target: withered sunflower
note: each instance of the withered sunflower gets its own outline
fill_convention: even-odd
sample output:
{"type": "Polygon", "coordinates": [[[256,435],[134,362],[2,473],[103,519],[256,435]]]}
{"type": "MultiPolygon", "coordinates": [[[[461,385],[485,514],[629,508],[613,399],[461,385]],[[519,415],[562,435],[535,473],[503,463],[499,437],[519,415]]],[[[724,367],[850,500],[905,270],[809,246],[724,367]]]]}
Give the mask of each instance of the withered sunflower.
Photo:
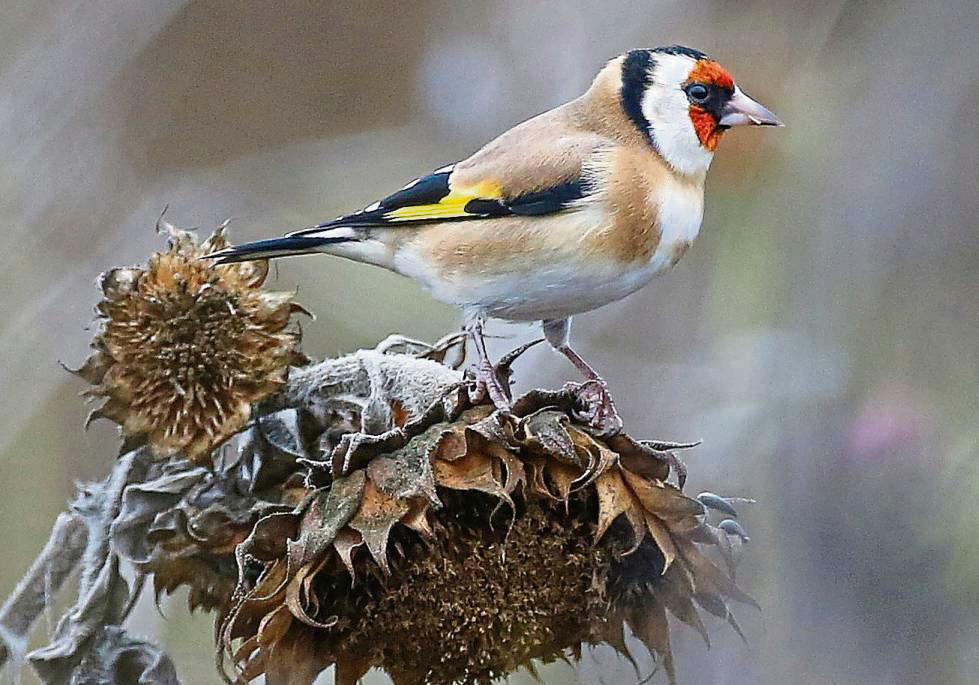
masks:
{"type": "Polygon", "coordinates": [[[685,445],[638,442],[623,434],[604,440],[594,438],[570,416],[573,400],[566,394],[535,391],[516,401],[513,416],[502,418],[486,406],[450,409],[448,401],[402,427],[380,436],[341,442],[323,462],[307,462],[304,497],[293,509],[282,508],[258,520],[248,538],[237,548],[238,588],[219,616],[219,650],[231,655],[241,685],[263,674],[271,684],[310,685],[324,668],[335,666],[337,684],[354,685],[371,668],[383,668],[398,685],[483,684],[538,662],[578,658],[584,646],[605,642],[631,658],[624,635],[630,630],[647,648],[672,682],[674,674],[667,616],[671,615],[707,636],[700,610],[716,615],[741,631],[728,607],[730,600],[754,603],[734,582],[732,546],[742,542],[733,519],[715,527],[708,518],[709,506],[733,512],[726,500],[713,495],[691,498],[666,479],[677,470],[669,449],[685,445]],[[715,548],[720,565],[706,554],[715,548]]]}
{"type": "Polygon", "coordinates": [[[105,400],[88,418],[106,418],[118,423],[127,439],[144,440],[159,457],[177,454],[196,462],[208,462],[212,449],[243,428],[250,418],[252,404],[278,391],[285,382],[290,364],[300,361],[298,328],[290,324],[292,315],[301,310],[289,292],[267,292],[261,289],[268,273],[268,262],[259,261],[217,267],[203,256],[228,246],[224,223],[201,243],[194,234],[160,222],[168,237],[168,248],[151,256],[145,266],[117,268],[104,273],[98,281],[104,296],[95,309],[102,322],[92,344],[94,352],[77,372],[96,387],[87,393],[105,400]]]}

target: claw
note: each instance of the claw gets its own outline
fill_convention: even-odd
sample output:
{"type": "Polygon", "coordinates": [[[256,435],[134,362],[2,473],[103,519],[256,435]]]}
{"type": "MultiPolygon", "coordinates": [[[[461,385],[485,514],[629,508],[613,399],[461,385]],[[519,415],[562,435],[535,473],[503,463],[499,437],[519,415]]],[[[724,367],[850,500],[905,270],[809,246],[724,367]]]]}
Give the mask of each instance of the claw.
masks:
{"type": "Polygon", "coordinates": [[[623,427],[623,422],[618,414],[604,381],[592,379],[580,384],[569,384],[568,388],[576,394],[576,399],[587,408],[583,411],[574,410],[574,418],[587,424],[598,437],[610,437],[619,433],[623,427]]]}
{"type": "Polygon", "coordinates": [[[477,367],[473,385],[469,388],[469,399],[472,404],[480,404],[488,397],[492,402],[497,410],[505,414],[511,413],[511,402],[508,384],[502,384],[497,369],[487,360],[483,360],[477,367]]]}

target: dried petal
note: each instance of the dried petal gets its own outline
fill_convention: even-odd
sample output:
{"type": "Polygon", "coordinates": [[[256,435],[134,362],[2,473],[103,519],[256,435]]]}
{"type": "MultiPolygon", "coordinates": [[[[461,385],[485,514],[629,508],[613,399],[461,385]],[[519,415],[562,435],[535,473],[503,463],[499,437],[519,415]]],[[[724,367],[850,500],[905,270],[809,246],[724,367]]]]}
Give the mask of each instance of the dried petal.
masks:
{"type": "Polygon", "coordinates": [[[701,516],[704,512],[703,505],[696,500],[687,497],[677,488],[661,481],[650,481],[627,470],[622,470],[623,474],[627,483],[648,511],[653,513],[662,518],[674,519],[701,516]]]}
{"type": "Polygon", "coordinates": [[[641,611],[634,611],[629,614],[627,621],[634,633],[662,663],[670,683],[675,683],[676,677],[675,668],[673,662],[668,623],[664,606],[654,600],[648,606],[644,606],[641,611]]]}
{"type": "Polygon", "coordinates": [[[338,555],[351,576],[352,581],[356,581],[356,574],[353,563],[353,554],[356,549],[364,544],[363,536],[359,532],[349,529],[345,529],[340,531],[334,540],[333,545],[336,550],[338,555]]]}
{"type": "Polygon", "coordinates": [[[644,514],[634,496],[628,488],[618,470],[609,470],[599,476],[595,482],[599,503],[599,514],[595,537],[596,542],[602,539],[610,526],[619,515],[626,514],[629,521],[633,536],[633,545],[631,549],[635,550],[645,537],[646,527],[644,514]]]}
{"type": "Polygon", "coordinates": [[[664,524],[652,514],[645,512],[645,523],[654,541],[664,557],[664,563],[663,574],[668,570],[676,557],[676,547],[673,542],[669,532],[664,524]]]}

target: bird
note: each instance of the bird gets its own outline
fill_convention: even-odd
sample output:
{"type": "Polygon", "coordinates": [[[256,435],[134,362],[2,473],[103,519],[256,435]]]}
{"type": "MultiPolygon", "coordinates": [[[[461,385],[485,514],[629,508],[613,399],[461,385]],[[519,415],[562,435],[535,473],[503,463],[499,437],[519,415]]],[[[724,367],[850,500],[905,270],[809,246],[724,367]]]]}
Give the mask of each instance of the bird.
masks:
{"type": "Polygon", "coordinates": [[[398,191],[355,212],[275,238],[240,244],[209,255],[217,264],[319,253],[334,255],[394,271],[420,283],[437,299],[460,307],[477,355],[473,393],[506,413],[512,408],[509,386],[491,360],[483,337],[486,319],[541,322],[545,339],[577,368],[585,380],[579,385],[583,417],[597,434],[611,435],[623,427],[605,380],[571,345],[571,318],[626,297],[675,265],[698,235],[703,219],[705,178],[718,145],[728,129],[741,126],[782,126],[780,119],[737,86],[729,71],[700,50],[675,45],[630,51],[607,62],[581,96],[512,127],[468,157],[413,180],[398,191]]]}

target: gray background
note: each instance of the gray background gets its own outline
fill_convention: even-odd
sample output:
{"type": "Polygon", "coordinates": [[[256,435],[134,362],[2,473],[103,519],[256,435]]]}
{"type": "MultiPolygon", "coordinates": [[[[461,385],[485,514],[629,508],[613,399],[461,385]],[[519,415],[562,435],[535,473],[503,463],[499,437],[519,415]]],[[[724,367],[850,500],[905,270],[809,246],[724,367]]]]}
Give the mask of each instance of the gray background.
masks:
{"type": "MultiPolygon", "coordinates": [[[[743,87],[787,121],[785,130],[734,131],[723,142],[710,176],[704,229],[697,244],[673,272],[630,298],[576,321],[579,348],[608,377],[629,430],[640,437],[705,440],[689,457],[691,489],[750,495],[761,501],[743,517],[754,540],[739,578],[765,609],[740,611],[750,646],[715,622],[710,653],[687,626],[675,630],[681,683],[963,683],[979,681],[976,532],[979,521],[979,324],[979,116],[979,6],[976,2],[767,1],[577,2],[240,2],[232,0],[6,0],[0,10],[0,535],[0,594],[6,595],[32,558],[77,480],[105,474],[117,443],[111,425],[97,425],[83,434],[82,384],[57,366],[85,358],[98,271],[141,260],[160,245],[153,222],[168,203],[172,222],[209,228],[231,215],[234,239],[253,239],[310,224],[368,204],[420,173],[463,157],[506,127],[579,94],[605,60],[626,49],[680,42],[706,50],[729,68],[743,87]]],[[[282,262],[275,286],[294,287],[319,320],[305,325],[307,352],[328,356],[370,345],[394,331],[432,340],[460,323],[457,314],[395,275],[325,257],[282,262]]],[[[149,602],[136,613],[137,627],[166,643],[188,683],[214,682],[209,616],[188,618],[180,595],[160,618],[149,602]]],[[[521,386],[560,384],[575,375],[566,360],[537,348],[516,369],[521,386]]],[[[560,666],[543,669],[546,682],[629,682],[631,671],[605,653],[576,673],[560,666]]],[[[494,325],[496,353],[536,334],[528,327],[494,325]]]]}

